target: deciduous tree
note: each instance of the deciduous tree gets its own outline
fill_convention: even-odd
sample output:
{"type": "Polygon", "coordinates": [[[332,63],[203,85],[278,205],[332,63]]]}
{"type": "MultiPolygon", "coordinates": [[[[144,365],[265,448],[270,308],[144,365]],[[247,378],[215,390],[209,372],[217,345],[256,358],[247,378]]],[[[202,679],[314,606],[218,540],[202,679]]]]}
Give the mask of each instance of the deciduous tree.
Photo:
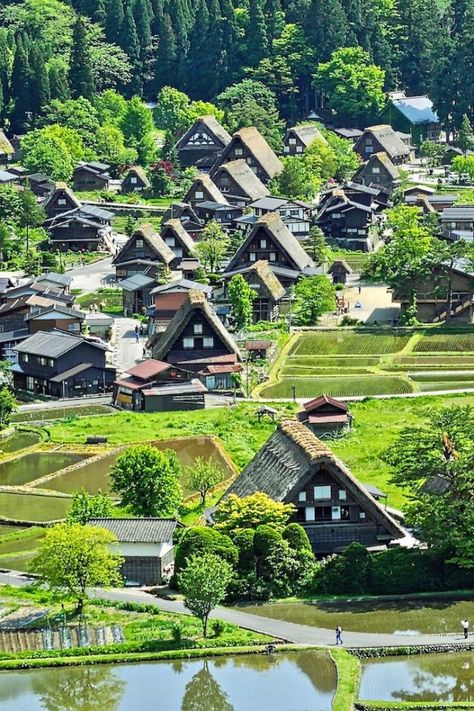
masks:
{"type": "Polygon", "coordinates": [[[215,529],[223,533],[235,535],[243,529],[250,528],[256,529],[259,525],[268,524],[278,531],[282,531],[294,510],[294,505],[274,501],[264,493],[258,492],[249,496],[241,498],[231,494],[220,503],[214,515],[215,529]]]}
{"type": "Polygon", "coordinates": [[[335,287],[327,276],[323,275],[305,277],[296,284],[294,291],[296,299],[295,304],[295,309],[297,314],[298,322],[303,325],[315,325],[323,313],[334,310],[335,306],[335,287]]]}
{"type": "Polygon", "coordinates": [[[112,533],[104,529],[76,524],[62,523],[48,529],[31,564],[31,570],[39,575],[41,580],[54,590],[71,595],[76,601],[76,612],[81,613],[87,594],[87,587],[98,586],[119,585],[121,581],[119,571],[123,558],[110,552],[108,546],[117,540],[112,533]]]}
{"type": "Polygon", "coordinates": [[[109,496],[100,492],[96,494],[89,494],[83,489],[74,493],[72,504],[68,512],[68,522],[85,525],[91,518],[107,518],[112,515],[113,505],[109,496]]]}
{"type": "Polygon", "coordinates": [[[224,480],[224,473],[221,466],[210,458],[206,460],[202,457],[198,457],[192,466],[187,468],[186,472],[188,483],[190,489],[199,492],[201,499],[201,505],[204,507],[206,503],[206,498],[209,491],[224,480]]]}
{"type": "Polygon", "coordinates": [[[230,243],[230,239],[221,227],[214,219],[207,223],[203,230],[201,240],[196,244],[195,251],[197,255],[204,267],[213,273],[217,270],[221,261],[227,252],[230,243]]]}
{"type": "Polygon", "coordinates": [[[175,515],[182,498],[182,491],[180,482],[181,468],[179,461],[174,451],[170,450],[160,450],[148,445],[138,445],[129,448],[119,456],[111,472],[113,490],[121,495],[121,505],[128,507],[132,514],[138,516],[171,516],[175,515]]]}
{"type": "Polygon", "coordinates": [[[184,596],[184,604],[193,614],[200,619],[202,624],[203,636],[207,637],[207,628],[209,615],[214,608],[225,599],[227,591],[232,575],[232,568],[226,561],[212,554],[207,554],[200,556],[193,556],[189,559],[185,568],[178,576],[179,587],[184,596]]]}
{"type": "Polygon", "coordinates": [[[256,297],[256,293],[242,275],[238,274],[231,278],[228,287],[228,296],[231,306],[231,312],[235,322],[236,327],[239,331],[251,324],[253,311],[252,302],[256,297]]]}

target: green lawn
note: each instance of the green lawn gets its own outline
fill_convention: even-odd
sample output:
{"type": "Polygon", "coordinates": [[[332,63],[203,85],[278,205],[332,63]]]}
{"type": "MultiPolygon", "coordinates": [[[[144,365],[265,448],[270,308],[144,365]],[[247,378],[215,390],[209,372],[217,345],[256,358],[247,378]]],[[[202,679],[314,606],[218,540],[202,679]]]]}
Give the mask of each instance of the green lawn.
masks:
{"type": "Polygon", "coordinates": [[[374,354],[385,354],[400,351],[409,342],[410,334],[395,335],[375,332],[367,333],[359,333],[340,331],[332,331],[326,332],[322,331],[317,333],[305,334],[299,339],[293,352],[295,356],[308,355],[339,355],[343,354],[364,356],[374,354]]]}
{"type": "Polygon", "coordinates": [[[115,288],[106,287],[102,288],[99,288],[96,292],[88,293],[78,297],[75,302],[84,309],[88,309],[91,304],[93,304],[101,311],[109,313],[121,314],[123,310],[123,294],[121,288],[115,288]]]}
{"type": "MultiPolygon", "coordinates": [[[[239,470],[242,470],[274,430],[275,425],[267,420],[258,423],[255,413],[259,403],[243,403],[234,408],[218,408],[204,411],[144,414],[130,413],[118,413],[109,417],[83,418],[69,422],[57,422],[50,427],[51,435],[54,442],[83,442],[87,435],[94,434],[108,434],[109,442],[116,444],[181,436],[212,435],[217,436],[239,470]]],[[[334,452],[346,462],[354,474],[363,482],[373,483],[389,493],[389,505],[401,507],[406,499],[402,491],[388,482],[390,474],[388,466],[380,459],[381,453],[389,447],[400,430],[408,424],[415,425],[423,421],[428,408],[453,404],[474,405],[474,394],[410,399],[372,400],[351,403],[350,409],[354,417],[354,426],[351,432],[339,439],[333,440],[330,445],[334,452]]],[[[290,416],[299,407],[290,403],[275,406],[280,414],[290,416]]]]}

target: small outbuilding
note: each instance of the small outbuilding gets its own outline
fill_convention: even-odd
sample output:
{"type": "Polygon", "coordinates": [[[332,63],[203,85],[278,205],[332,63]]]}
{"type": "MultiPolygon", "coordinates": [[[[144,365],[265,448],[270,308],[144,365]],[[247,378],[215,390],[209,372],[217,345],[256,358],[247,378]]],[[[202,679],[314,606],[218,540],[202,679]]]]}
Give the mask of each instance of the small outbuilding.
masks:
{"type": "Polygon", "coordinates": [[[352,423],[352,417],[349,412],[348,407],[345,403],[341,401],[326,395],[320,396],[303,404],[304,410],[297,414],[299,421],[307,427],[315,434],[319,436],[330,435],[350,427],[352,423]]]}
{"type": "Polygon", "coordinates": [[[183,526],[176,519],[146,518],[95,518],[88,521],[89,525],[102,528],[111,532],[117,538],[117,543],[110,544],[111,549],[122,556],[124,560],[121,571],[125,584],[139,586],[161,584],[165,579],[169,579],[174,571],[174,545],[173,538],[176,528],[183,526]]]}
{"type": "Polygon", "coordinates": [[[341,259],[342,260],[335,260],[331,265],[328,271],[328,273],[332,276],[333,284],[346,284],[348,275],[352,274],[352,270],[346,261],[341,259]]]}
{"type": "Polygon", "coordinates": [[[122,193],[126,193],[141,192],[150,189],[151,185],[144,169],[140,166],[132,166],[125,175],[121,187],[122,193]]]}
{"type": "Polygon", "coordinates": [[[193,379],[188,382],[172,383],[149,389],[143,390],[144,406],[145,412],[173,411],[182,410],[196,410],[205,408],[205,395],[208,391],[204,384],[198,379],[193,379]]]}

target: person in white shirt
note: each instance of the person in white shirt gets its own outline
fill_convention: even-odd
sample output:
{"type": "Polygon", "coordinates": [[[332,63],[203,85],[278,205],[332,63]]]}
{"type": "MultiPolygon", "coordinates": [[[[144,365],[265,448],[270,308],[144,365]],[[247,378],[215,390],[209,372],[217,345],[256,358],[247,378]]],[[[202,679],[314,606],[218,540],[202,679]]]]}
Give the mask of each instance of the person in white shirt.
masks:
{"type": "Polygon", "coordinates": [[[468,638],[469,626],[469,622],[467,619],[463,619],[461,622],[464,634],[464,638],[466,639],[468,638]]]}

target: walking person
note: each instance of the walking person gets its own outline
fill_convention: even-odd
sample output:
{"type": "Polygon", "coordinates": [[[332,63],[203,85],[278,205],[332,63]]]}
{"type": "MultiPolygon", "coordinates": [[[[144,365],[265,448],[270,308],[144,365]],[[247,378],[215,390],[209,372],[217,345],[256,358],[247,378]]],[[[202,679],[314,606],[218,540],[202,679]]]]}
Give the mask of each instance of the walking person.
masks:
{"type": "Polygon", "coordinates": [[[139,340],[139,327],[137,324],[135,327],[135,333],[136,341],[138,344],[139,340]]]}
{"type": "Polygon", "coordinates": [[[358,288],[358,293],[361,294],[361,285],[359,285],[358,288]]]}
{"type": "Polygon", "coordinates": [[[337,625],[335,630],[336,634],[336,645],[343,644],[342,637],[341,638],[342,633],[342,629],[341,626],[337,625]]]}
{"type": "Polygon", "coordinates": [[[469,622],[465,617],[461,622],[465,639],[468,639],[469,627],[469,622]]]}

